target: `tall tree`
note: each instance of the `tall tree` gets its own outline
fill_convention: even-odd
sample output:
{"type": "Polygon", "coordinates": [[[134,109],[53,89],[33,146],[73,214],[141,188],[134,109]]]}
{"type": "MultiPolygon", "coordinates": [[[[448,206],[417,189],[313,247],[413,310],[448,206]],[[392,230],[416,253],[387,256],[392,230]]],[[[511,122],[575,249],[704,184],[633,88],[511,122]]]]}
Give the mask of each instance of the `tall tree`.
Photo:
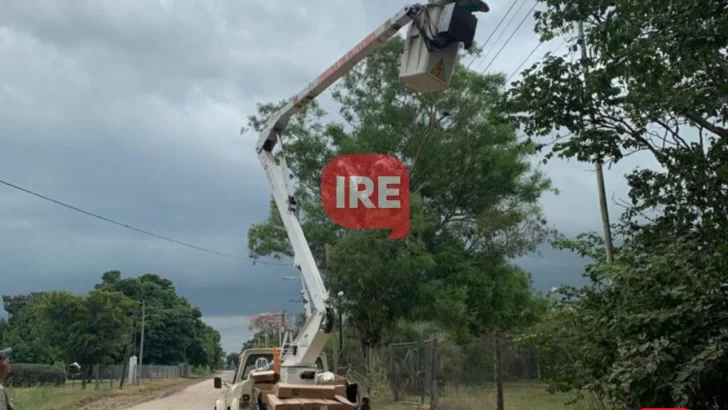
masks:
{"type": "Polygon", "coordinates": [[[617,408],[662,407],[722,408],[728,400],[723,387],[728,380],[727,324],[725,320],[728,242],[725,230],[728,225],[728,144],[726,93],[728,89],[728,13],[722,3],[705,0],[686,2],[614,0],[607,3],[594,0],[548,1],[544,12],[537,14],[536,30],[546,39],[572,30],[577,23],[584,22],[590,57],[572,62],[562,56],[549,56],[525,72],[525,78],[514,86],[509,104],[527,132],[540,146],[552,142],[543,137],[559,129],[550,154],[587,161],[616,162],[640,150],[660,166],[636,170],[627,176],[630,199],[616,231],[624,240],[612,265],[603,263],[601,243],[593,236],[561,243],[595,260],[585,271],[592,284],[582,289],[564,288],[567,298],[557,313],[569,326],[548,327],[545,336],[574,345],[573,359],[553,368],[552,379],[557,387],[590,390],[617,408]]]}
{"type": "MultiPolygon", "coordinates": [[[[440,94],[422,95],[409,91],[398,79],[398,67],[404,41],[395,39],[376,52],[343,79],[333,94],[345,123],[323,123],[324,112],[314,102],[291,121],[285,143],[287,160],[298,180],[298,200],[302,215],[302,224],[317,263],[323,264],[326,244],[332,245],[331,260],[325,279],[333,292],[344,291],[348,303],[343,304],[352,326],[359,330],[360,343],[365,347],[379,344],[392,321],[411,313],[423,300],[418,297],[421,285],[445,280],[443,267],[434,259],[448,248],[500,262],[533,249],[548,233],[537,202],[541,194],[550,187],[548,180],[530,167],[529,158],[533,151],[532,146],[518,143],[515,128],[504,117],[499,104],[503,97],[504,77],[500,75],[481,75],[459,66],[450,90],[440,94]],[[391,241],[381,232],[362,232],[341,229],[329,220],[319,203],[321,172],[329,161],[339,155],[352,153],[382,153],[397,156],[409,170],[412,199],[410,236],[400,241],[391,241]]],[[[252,257],[292,255],[277,210],[273,209],[269,219],[249,229],[249,246],[252,257]]],[[[259,131],[266,119],[279,105],[259,105],[259,115],[251,117],[250,126],[259,131]]]]}
{"type": "Polygon", "coordinates": [[[62,351],[61,359],[66,363],[76,361],[87,365],[118,362],[121,358],[121,354],[131,332],[131,314],[139,305],[121,293],[95,290],[84,296],[75,296],[66,292],[53,292],[48,294],[33,305],[33,309],[39,312],[45,337],[48,342],[62,351]]]}
{"type": "Polygon", "coordinates": [[[108,271],[102,275],[102,282],[96,285],[96,289],[120,292],[141,304],[143,299],[146,303],[144,362],[152,364],[172,364],[187,362],[193,365],[210,366],[221,361],[217,356],[222,347],[213,347],[215,337],[219,342],[219,335],[201,320],[202,314],[199,308],[191,306],[187,300],[177,294],[173,282],[156,274],[145,274],[138,277],[122,278],[120,271],[108,271]]]}
{"type": "Polygon", "coordinates": [[[6,329],[3,334],[3,344],[14,348],[14,360],[19,362],[51,364],[60,359],[61,352],[59,348],[48,343],[44,336],[42,318],[38,312],[32,308],[33,303],[40,298],[42,294],[32,294],[28,295],[3,296],[4,306],[10,315],[6,329]]]}

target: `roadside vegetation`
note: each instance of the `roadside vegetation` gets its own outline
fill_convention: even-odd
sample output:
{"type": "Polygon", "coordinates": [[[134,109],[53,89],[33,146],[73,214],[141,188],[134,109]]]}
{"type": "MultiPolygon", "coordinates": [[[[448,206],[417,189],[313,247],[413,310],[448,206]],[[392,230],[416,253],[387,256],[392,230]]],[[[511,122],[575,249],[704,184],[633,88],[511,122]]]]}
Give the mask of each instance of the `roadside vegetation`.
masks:
{"type": "Polygon", "coordinates": [[[222,366],[224,354],[220,345],[219,333],[201,320],[201,312],[177,294],[172,282],[155,274],[150,274],[123,279],[119,271],[110,271],[103,274],[100,282],[86,295],[78,295],[63,291],[39,292],[23,295],[3,295],[3,305],[9,316],[8,320],[0,319],[0,345],[14,347],[13,372],[6,383],[17,408],[50,409],[59,410],[110,397],[122,396],[132,401],[148,393],[191,381],[187,377],[208,373],[222,366]],[[144,364],[149,371],[142,385],[127,385],[128,359],[131,355],[138,355],[141,338],[141,312],[142,300],[145,304],[144,364]],[[171,367],[177,372],[154,374],[154,368],[171,367]],[[81,366],[80,372],[72,374],[67,365],[76,362],[81,366]],[[98,368],[106,369],[96,375],[93,370],[98,368]]]}
{"type": "Polygon", "coordinates": [[[74,409],[103,400],[124,403],[125,407],[134,403],[146,401],[149,397],[177,386],[189,384],[191,379],[183,378],[172,378],[147,381],[139,385],[128,386],[122,390],[118,389],[118,380],[113,387],[107,382],[100,383],[98,390],[91,386],[81,390],[80,385],[71,387],[70,382],[62,386],[40,386],[25,388],[13,388],[8,391],[16,408],[21,409],[46,410],[67,410],[74,409]]]}
{"type": "MultiPolygon", "coordinates": [[[[341,118],[332,122],[315,102],[291,121],[286,148],[287,161],[298,178],[298,199],[304,230],[332,294],[344,293],[337,303],[345,318],[346,346],[355,346],[365,362],[397,342],[422,340],[435,334],[451,345],[481,342],[492,347],[495,366],[483,371],[503,386],[499,361],[502,338],[538,352],[540,388],[580,398],[574,406],[602,409],[657,407],[716,409],[728,406],[728,322],[724,319],[728,306],[728,139],[726,95],[728,88],[728,13],[722,3],[710,1],[673,2],[557,0],[542,4],[535,31],[545,40],[561,35],[568,36],[566,51],[547,54],[514,84],[506,84],[504,74],[478,73],[461,64],[448,92],[422,96],[408,91],[397,79],[402,40],[394,40],[340,81],[333,94],[341,118]],[[335,156],[352,153],[382,153],[397,156],[408,168],[411,177],[412,219],[410,235],[400,241],[386,239],[387,232],[344,230],[327,219],[319,201],[321,169],[335,156]],[[551,230],[539,207],[540,197],[554,189],[535,165],[545,155],[546,162],[555,157],[608,166],[636,154],[647,164],[625,175],[629,188],[629,198],[615,198],[622,212],[610,224],[614,248],[608,260],[604,232],[588,232],[569,238],[551,230]],[[586,259],[584,288],[565,286],[550,296],[532,292],[529,274],[514,264],[512,260],[550,242],[554,247],[574,251],[586,259]],[[576,26],[583,21],[589,58],[580,59],[576,26]],[[415,326],[430,329],[418,335],[415,326]]],[[[549,408],[547,396],[524,402],[532,394],[507,385],[505,401],[500,388],[475,393],[458,405],[442,403],[442,409],[549,408]]],[[[291,256],[291,249],[274,206],[269,217],[249,230],[249,249],[253,257],[291,256]]],[[[256,132],[281,103],[260,105],[258,114],[250,118],[250,127],[256,132]]]]}
{"type": "MultiPolygon", "coordinates": [[[[694,0],[677,3],[664,0],[548,0],[536,14],[536,32],[545,40],[566,35],[568,50],[548,54],[510,85],[503,73],[481,73],[460,64],[449,91],[430,95],[413,94],[397,79],[403,39],[393,40],[357,67],[333,88],[340,119],[335,121],[314,101],[290,121],[286,143],[287,160],[297,178],[298,201],[304,231],[332,295],[344,292],[336,301],[344,326],[325,348],[333,368],[360,381],[376,400],[377,409],[394,410],[423,407],[439,410],[567,409],[592,410],[683,407],[698,410],[728,409],[728,140],[728,12],[723,2],[694,0]],[[332,223],[320,204],[320,176],[327,162],[340,154],[379,153],[395,155],[408,167],[411,183],[411,233],[402,240],[387,240],[388,232],[347,230],[332,223]],[[622,212],[610,222],[610,237],[599,231],[567,237],[551,228],[540,207],[542,196],[557,192],[538,164],[559,158],[607,167],[633,155],[645,158],[645,165],[623,176],[629,187],[628,198],[614,198],[622,212]],[[530,274],[513,261],[548,244],[584,257],[584,287],[565,286],[548,295],[533,291],[530,274]],[[576,24],[583,22],[588,57],[581,59],[576,24]],[[517,371],[505,365],[507,353],[523,366],[517,371]]],[[[186,363],[206,369],[218,368],[223,357],[219,334],[201,321],[199,310],[177,295],[170,281],[153,274],[128,279],[110,270],[88,295],[51,292],[2,297],[9,319],[0,321],[0,343],[18,348],[15,361],[46,365],[122,363],[138,343],[141,300],[147,301],[145,363],[168,364],[186,363]]],[[[272,201],[270,216],[248,230],[248,245],[252,258],[293,256],[284,228],[272,201]]],[[[47,394],[70,403],[105,394],[103,390],[69,391],[67,386],[10,390],[21,408],[34,407],[33,399],[47,394]]],[[[261,105],[249,121],[250,130],[259,131],[282,103],[261,105]]],[[[257,347],[265,340],[278,340],[272,329],[262,329],[241,348],[257,347]]]]}

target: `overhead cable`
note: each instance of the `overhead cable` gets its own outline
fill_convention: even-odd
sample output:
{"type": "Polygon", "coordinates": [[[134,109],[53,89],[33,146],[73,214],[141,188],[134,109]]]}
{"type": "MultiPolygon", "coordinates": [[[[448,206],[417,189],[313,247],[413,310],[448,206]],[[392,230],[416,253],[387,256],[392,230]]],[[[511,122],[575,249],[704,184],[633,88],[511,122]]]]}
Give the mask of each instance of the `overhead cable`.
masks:
{"type": "Polygon", "coordinates": [[[246,260],[269,265],[290,266],[292,265],[278,262],[258,261],[252,258],[239,255],[235,255],[203,247],[169,237],[157,234],[150,231],[138,228],[131,225],[114,220],[52,198],[34,191],[0,179],[0,184],[7,186],[47,201],[100,220],[152,237],[179,245],[219,256],[241,260],[246,260]]]}

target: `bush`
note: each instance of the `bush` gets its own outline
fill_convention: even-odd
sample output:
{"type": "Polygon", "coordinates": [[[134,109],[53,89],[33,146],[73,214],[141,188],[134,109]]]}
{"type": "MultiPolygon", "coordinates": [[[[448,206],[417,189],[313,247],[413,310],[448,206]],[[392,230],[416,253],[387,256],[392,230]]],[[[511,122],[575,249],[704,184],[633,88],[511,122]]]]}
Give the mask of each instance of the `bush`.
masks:
{"type": "Polygon", "coordinates": [[[7,382],[8,386],[23,387],[28,387],[51,384],[58,386],[65,384],[66,376],[64,369],[49,365],[42,364],[22,363],[13,363],[10,377],[7,382]]]}

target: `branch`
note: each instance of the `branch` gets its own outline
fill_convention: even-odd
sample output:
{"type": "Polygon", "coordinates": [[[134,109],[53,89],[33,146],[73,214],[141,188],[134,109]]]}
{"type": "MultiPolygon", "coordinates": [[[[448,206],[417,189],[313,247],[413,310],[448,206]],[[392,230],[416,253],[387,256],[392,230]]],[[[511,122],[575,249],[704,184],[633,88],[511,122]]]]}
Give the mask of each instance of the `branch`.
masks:
{"type": "Polygon", "coordinates": [[[685,117],[694,123],[708,130],[716,135],[720,136],[722,138],[728,138],[728,130],[724,128],[716,126],[712,124],[705,119],[697,115],[693,114],[685,114],[685,117]]]}

